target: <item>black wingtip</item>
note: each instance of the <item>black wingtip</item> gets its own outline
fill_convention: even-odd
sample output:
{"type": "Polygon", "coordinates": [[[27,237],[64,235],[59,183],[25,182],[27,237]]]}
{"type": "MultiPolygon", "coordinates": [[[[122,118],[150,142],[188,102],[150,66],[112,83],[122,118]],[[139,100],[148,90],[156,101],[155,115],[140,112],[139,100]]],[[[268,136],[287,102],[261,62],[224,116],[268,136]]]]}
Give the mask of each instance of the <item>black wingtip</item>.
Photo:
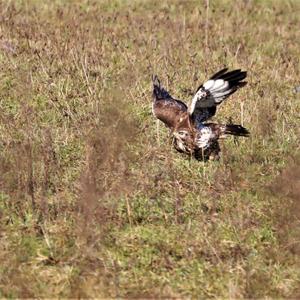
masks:
{"type": "Polygon", "coordinates": [[[221,70],[213,75],[210,79],[216,80],[218,79],[222,79],[231,82],[239,82],[246,78],[247,76],[247,71],[243,71],[240,69],[236,69],[228,72],[228,68],[225,68],[221,70]]]}
{"type": "Polygon", "coordinates": [[[245,71],[241,71],[241,69],[236,69],[238,70],[235,70],[228,72],[218,78],[234,83],[235,82],[241,82],[243,80],[247,77],[247,72],[245,71]]]}
{"type": "Polygon", "coordinates": [[[152,73],[152,78],[153,86],[157,86],[160,87],[160,82],[157,75],[153,74],[152,73]]]}
{"type": "Polygon", "coordinates": [[[248,82],[247,81],[243,81],[238,83],[238,88],[240,88],[248,84],[248,82]]]}
{"type": "Polygon", "coordinates": [[[226,67],[222,69],[216,73],[211,77],[210,76],[210,80],[217,79],[228,71],[228,68],[226,67]]]}
{"type": "Polygon", "coordinates": [[[161,84],[159,79],[158,79],[157,75],[152,75],[153,89],[153,98],[157,100],[162,99],[164,99],[171,98],[170,94],[167,92],[161,84]]]}

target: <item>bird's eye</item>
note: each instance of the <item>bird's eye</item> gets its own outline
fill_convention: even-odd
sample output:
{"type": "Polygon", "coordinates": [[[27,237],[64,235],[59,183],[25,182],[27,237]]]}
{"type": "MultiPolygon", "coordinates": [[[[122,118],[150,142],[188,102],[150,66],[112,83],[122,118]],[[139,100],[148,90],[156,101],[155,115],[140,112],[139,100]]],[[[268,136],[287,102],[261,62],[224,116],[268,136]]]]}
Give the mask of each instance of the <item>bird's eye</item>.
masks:
{"type": "Polygon", "coordinates": [[[184,131],[179,131],[178,134],[182,137],[184,137],[188,134],[184,131]]]}

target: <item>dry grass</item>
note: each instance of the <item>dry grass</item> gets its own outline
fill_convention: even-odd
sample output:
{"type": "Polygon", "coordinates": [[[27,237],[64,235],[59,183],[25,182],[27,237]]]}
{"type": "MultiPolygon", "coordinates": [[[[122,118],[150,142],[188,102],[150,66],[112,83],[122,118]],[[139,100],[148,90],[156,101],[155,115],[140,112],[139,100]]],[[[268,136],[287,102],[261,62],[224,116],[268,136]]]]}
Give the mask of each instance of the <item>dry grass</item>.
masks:
{"type": "Polygon", "coordinates": [[[186,297],[259,298],[296,297],[299,293],[299,157],[299,94],[294,93],[294,87],[299,85],[300,56],[299,45],[299,5],[298,1],[149,1],[20,1],[0,1],[0,260],[0,296],[8,298],[95,297],[186,297]],[[192,91],[209,75],[225,65],[232,68],[239,67],[249,71],[249,84],[220,108],[216,121],[232,120],[241,123],[251,131],[251,138],[236,142],[230,139],[223,142],[223,156],[219,162],[203,163],[187,159],[174,151],[168,141],[168,131],[160,125],[158,136],[155,122],[151,114],[151,74],[156,73],[175,97],[188,100],[192,91]]]}

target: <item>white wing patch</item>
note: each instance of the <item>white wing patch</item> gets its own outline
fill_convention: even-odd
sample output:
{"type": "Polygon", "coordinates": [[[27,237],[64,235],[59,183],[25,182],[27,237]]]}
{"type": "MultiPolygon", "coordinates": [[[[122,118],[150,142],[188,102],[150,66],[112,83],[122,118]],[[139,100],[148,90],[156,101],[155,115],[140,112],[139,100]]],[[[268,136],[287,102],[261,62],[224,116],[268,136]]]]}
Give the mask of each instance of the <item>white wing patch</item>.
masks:
{"type": "Polygon", "coordinates": [[[222,79],[211,79],[207,81],[202,85],[194,96],[188,111],[192,115],[196,108],[204,108],[211,107],[215,106],[219,104],[233,92],[237,89],[230,87],[230,81],[222,79]]]}
{"type": "Polygon", "coordinates": [[[189,108],[189,112],[191,115],[194,111],[196,107],[202,107],[202,108],[215,106],[217,104],[221,103],[232,91],[233,90],[229,88],[229,82],[222,79],[219,79],[215,80],[210,80],[206,81],[203,85],[197,92],[194,97],[193,96],[192,102],[189,108]]]}
{"type": "Polygon", "coordinates": [[[225,68],[214,74],[209,80],[207,80],[204,84],[200,86],[192,99],[190,106],[188,110],[189,115],[192,116],[193,120],[198,119],[206,120],[214,115],[216,111],[216,106],[218,105],[241,87],[245,85],[248,82],[242,81],[247,77],[247,72],[238,69],[231,71],[227,71],[229,69],[225,68]],[[207,117],[202,114],[206,114],[208,113],[207,117]],[[200,115],[200,118],[196,117],[200,115]]]}
{"type": "Polygon", "coordinates": [[[208,90],[212,93],[213,92],[220,92],[226,90],[228,88],[229,84],[228,82],[223,80],[224,79],[219,79],[215,80],[208,80],[208,81],[204,83],[203,87],[207,90],[208,90]]]}
{"type": "Polygon", "coordinates": [[[215,81],[216,80],[210,80],[206,81],[203,85],[203,87],[207,90],[211,89],[214,85],[215,81]]]}

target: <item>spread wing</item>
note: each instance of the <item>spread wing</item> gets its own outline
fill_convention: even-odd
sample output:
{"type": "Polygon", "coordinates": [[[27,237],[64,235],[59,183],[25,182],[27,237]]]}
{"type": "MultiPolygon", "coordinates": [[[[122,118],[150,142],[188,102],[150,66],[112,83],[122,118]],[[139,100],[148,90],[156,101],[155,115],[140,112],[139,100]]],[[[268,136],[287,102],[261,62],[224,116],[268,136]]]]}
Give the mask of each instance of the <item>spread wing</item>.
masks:
{"type": "Polygon", "coordinates": [[[191,104],[189,108],[189,114],[191,115],[192,119],[198,122],[203,122],[207,120],[213,116],[216,112],[216,106],[221,103],[238,89],[246,84],[248,82],[242,81],[247,77],[247,72],[244,72],[239,69],[228,72],[227,68],[221,70],[215,74],[207,81],[199,87],[197,91],[192,100],[191,104]]]}
{"type": "Polygon", "coordinates": [[[153,114],[160,120],[164,123],[171,129],[173,129],[179,121],[183,114],[187,114],[187,107],[185,103],[179,100],[174,99],[161,85],[159,79],[154,75],[152,79],[153,83],[153,114]]]}

